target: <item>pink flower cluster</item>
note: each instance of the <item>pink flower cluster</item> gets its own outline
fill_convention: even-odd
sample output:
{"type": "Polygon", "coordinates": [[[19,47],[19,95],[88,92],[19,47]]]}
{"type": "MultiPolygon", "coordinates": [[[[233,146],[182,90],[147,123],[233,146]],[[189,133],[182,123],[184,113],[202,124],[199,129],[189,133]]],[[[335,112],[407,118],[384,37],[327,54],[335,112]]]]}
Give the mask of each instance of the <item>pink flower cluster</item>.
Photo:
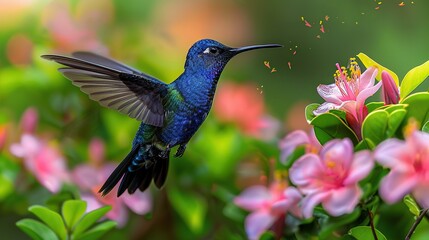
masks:
{"type": "Polygon", "coordinates": [[[125,194],[121,198],[111,195],[103,197],[97,191],[113,169],[113,165],[103,163],[104,159],[104,144],[100,139],[95,139],[90,143],[89,152],[89,164],[81,164],[71,171],[68,170],[66,160],[59,150],[58,144],[50,143],[35,135],[38,119],[38,115],[36,109],[30,108],[23,115],[21,122],[21,128],[23,133],[21,137],[21,142],[10,145],[10,152],[17,157],[23,159],[23,163],[27,170],[34,175],[37,180],[48,190],[53,193],[59,192],[64,183],[71,183],[76,184],[81,192],[81,197],[87,202],[88,206],[87,211],[91,211],[104,205],[112,205],[112,210],[106,216],[110,219],[117,221],[119,226],[124,226],[128,218],[128,214],[127,207],[136,213],[142,215],[148,213],[152,207],[152,199],[149,191],[135,193],[134,195],[125,194]]]}

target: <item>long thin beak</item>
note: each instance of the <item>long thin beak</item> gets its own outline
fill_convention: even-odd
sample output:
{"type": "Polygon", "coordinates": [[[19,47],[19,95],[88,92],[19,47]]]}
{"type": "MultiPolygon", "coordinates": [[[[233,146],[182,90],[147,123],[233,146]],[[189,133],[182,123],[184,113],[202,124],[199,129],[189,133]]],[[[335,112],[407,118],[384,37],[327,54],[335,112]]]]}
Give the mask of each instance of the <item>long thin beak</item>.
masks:
{"type": "Polygon", "coordinates": [[[283,47],[282,45],[276,44],[267,44],[263,45],[256,45],[248,46],[237,48],[233,48],[229,50],[231,52],[235,54],[238,54],[243,52],[257,49],[266,48],[272,48],[283,47]]]}

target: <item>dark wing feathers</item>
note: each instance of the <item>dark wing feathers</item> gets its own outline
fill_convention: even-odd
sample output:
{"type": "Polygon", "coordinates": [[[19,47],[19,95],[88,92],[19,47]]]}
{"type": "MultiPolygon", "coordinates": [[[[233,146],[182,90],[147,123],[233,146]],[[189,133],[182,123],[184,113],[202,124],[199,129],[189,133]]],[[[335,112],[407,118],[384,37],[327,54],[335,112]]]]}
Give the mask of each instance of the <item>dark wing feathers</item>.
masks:
{"type": "Polygon", "coordinates": [[[58,69],[65,77],[69,79],[92,99],[109,108],[115,109],[147,124],[157,126],[162,126],[164,119],[164,109],[161,95],[168,85],[149,75],[142,73],[135,69],[105,57],[93,53],[85,52],[76,52],[70,57],[55,55],[43,55],[42,57],[46,59],[55,61],[68,67],[58,69]]]}

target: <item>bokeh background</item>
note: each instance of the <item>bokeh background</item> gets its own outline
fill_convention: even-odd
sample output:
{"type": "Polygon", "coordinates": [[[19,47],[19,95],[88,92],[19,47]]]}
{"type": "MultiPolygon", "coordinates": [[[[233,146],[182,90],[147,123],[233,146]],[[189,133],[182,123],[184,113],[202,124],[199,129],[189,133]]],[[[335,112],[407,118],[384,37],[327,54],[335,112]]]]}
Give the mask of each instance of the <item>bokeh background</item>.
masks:
{"type": "MultiPolygon", "coordinates": [[[[21,117],[30,107],[36,114],[37,129],[32,133],[53,144],[60,153],[70,174],[80,165],[91,165],[88,147],[94,141],[99,141],[104,148],[103,164],[119,162],[129,150],[132,138],[140,123],[112,110],[105,109],[93,102],[56,71],[59,65],[41,59],[39,55],[52,53],[67,54],[79,50],[91,51],[110,56],[167,82],[173,81],[183,70],[184,61],[188,48],[196,41],[203,38],[212,38],[230,46],[272,43],[283,44],[284,48],[263,50],[242,54],[230,61],[221,78],[214,108],[207,121],[193,139],[183,159],[172,159],[166,186],[162,191],[151,189],[150,211],[142,216],[131,212],[123,226],[109,234],[109,240],[122,237],[138,239],[244,239],[243,221],[245,212],[232,205],[232,198],[244,188],[256,183],[266,183],[272,176],[272,164],[280,158],[277,142],[286,132],[296,129],[309,129],[304,117],[304,107],[311,102],[322,102],[315,89],[319,83],[331,83],[336,63],[347,65],[348,59],[362,52],[394,71],[402,78],[408,70],[429,59],[428,1],[412,1],[274,0],[270,1],[218,0],[155,1],[123,0],[0,0],[0,176],[0,204],[0,232],[9,239],[26,238],[15,226],[16,221],[28,215],[27,208],[33,204],[44,204],[79,195],[78,183],[70,180],[67,188],[52,193],[39,184],[23,161],[10,153],[10,146],[20,141],[23,130],[21,117]],[[233,115],[239,109],[247,109],[239,114],[245,120],[233,115]]],[[[407,225],[412,216],[404,220],[407,225]]],[[[391,221],[399,225],[403,222],[391,221]]]]}

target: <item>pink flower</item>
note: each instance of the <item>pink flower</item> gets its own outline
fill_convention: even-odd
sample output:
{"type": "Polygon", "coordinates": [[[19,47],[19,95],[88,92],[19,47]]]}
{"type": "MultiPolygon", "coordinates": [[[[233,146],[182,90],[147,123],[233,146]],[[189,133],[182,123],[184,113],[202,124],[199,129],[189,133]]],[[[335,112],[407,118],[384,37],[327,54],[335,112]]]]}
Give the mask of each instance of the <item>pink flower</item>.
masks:
{"type": "Polygon", "coordinates": [[[214,101],[214,112],[216,116],[221,122],[232,123],[236,125],[246,134],[259,138],[266,139],[270,139],[274,137],[279,127],[279,123],[274,119],[266,115],[265,111],[265,107],[262,95],[257,91],[257,87],[250,85],[241,85],[230,83],[225,83],[219,87],[216,97],[216,101],[214,101]]]}
{"type": "Polygon", "coordinates": [[[411,193],[419,204],[424,208],[429,208],[429,134],[424,132],[414,131],[406,137],[405,141],[394,139],[389,139],[383,142],[376,148],[375,153],[376,161],[385,167],[390,168],[390,172],[382,179],[379,191],[380,195],[386,202],[391,204],[398,201],[407,194],[411,193]]]}
{"type": "Polygon", "coordinates": [[[248,188],[238,196],[234,198],[234,203],[241,208],[251,211],[252,213],[246,218],[245,223],[246,232],[250,240],[251,239],[259,239],[259,237],[263,232],[267,230],[282,216],[289,212],[298,217],[301,217],[301,213],[298,204],[301,200],[301,196],[297,189],[290,187],[286,188],[286,184],[278,183],[273,183],[268,190],[268,188],[262,185],[254,186],[248,188]]]}
{"type": "Polygon", "coordinates": [[[36,109],[31,107],[26,109],[21,118],[20,125],[21,128],[24,133],[27,133],[34,134],[38,124],[38,113],[36,109]]]}
{"type": "Polygon", "coordinates": [[[349,124],[358,136],[360,139],[361,135],[361,126],[367,114],[367,110],[365,104],[365,100],[376,92],[381,86],[381,82],[375,85],[374,84],[375,78],[378,72],[377,68],[373,67],[368,68],[362,75],[359,67],[355,60],[351,59],[348,73],[346,68],[342,67],[342,69],[337,62],[337,71],[335,76],[335,84],[325,85],[321,84],[317,88],[318,93],[326,102],[320,105],[314,112],[314,114],[319,115],[333,109],[340,109],[346,111],[347,120],[349,124]]]}
{"type": "MultiPolygon", "coordinates": [[[[118,199],[113,193],[102,197],[98,191],[104,182],[115,168],[115,165],[111,164],[102,164],[102,159],[99,158],[104,156],[104,143],[99,139],[95,139],[91,141],[89,150],[90,160],[90,165],[86,164],[78,165],[72,172],[72,180],[78,186],[81,191],[81,198],[86,201],[88,205],[87,212],[91,211],[104,205],[110,205],[113,209],[106,214],[107,218],[117,221],[118,226],[124,226],[128,219],[128,212],[127,207],[134,212],[140,215],[143,215],[149,212],[152,208],[152,199],[149,191],[142,192],[136,191],[132,196],[126,192],[118,199]]],[[[117,192],[117,185],[112,192],[117,192]]]]}
{"type": "Polygon", "coordinates": [[[333,216],[339,216],[353,211],[361,196],[362,192],[357,183],[367,176],[372,169],[374,164],[371,155],[369,151],[363,151],[353,154],[353,147],[352,142],[348,139],[340,140],[336,139],[330,141],[324,145],[319,155],[310,153],[303,156],[295,162],[289,171],[291,182],[295,184],[304,195],[302,203],[303,216],[307,218],[311,217],[313,212],[314,207],[321,203],[325,210],[333,216]]]}
{"type": "Polygon", "coordinates": [[[301,130],[296,130],[290,133],[284,138],[279,142],[279,147],[281,150],[281,155],[280,160],[284,165],[286,161],[289,155],[293,153],[296,148],[300,146],[305,146],[305,153],[318,153],[321,147],[321,146],[316,137],[313,128],[309,133],[307,133],[301,130]]]}
{"type": "Polygon", "coordinates": [[[66,167],[65,159],[63,157],[55,147],[45,142],[30,134],[24,134],[21,138],[21,142],[11,145],[10,150],[13,155],[24,159],[24,164],[28,171],[30,171],[42,185],[50,191],[54,193],[58,192],[60,190],[62,183],[68,181],[68,173],[66,167]]]}
{"type": "Polygon", "coordinates": [[[382,73],[382,91],[383,99],[386,105],[391,104],[396,104],[399,102],[400,98],[398,86],[396,84],[393,78],[387,71],[383,70],[382,73]]]}

